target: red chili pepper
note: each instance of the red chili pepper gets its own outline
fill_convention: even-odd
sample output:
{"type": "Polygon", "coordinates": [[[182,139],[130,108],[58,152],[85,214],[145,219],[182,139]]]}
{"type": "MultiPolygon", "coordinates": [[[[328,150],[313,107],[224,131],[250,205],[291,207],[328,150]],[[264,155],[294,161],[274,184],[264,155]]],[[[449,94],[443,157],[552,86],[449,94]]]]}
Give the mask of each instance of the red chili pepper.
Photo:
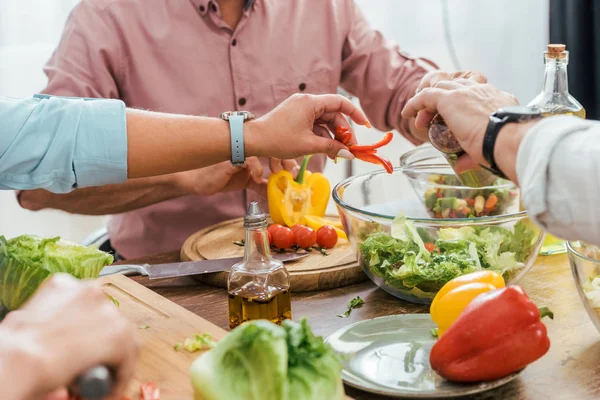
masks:
{"type": "Polygon", "coordinates": [[[548,316],[553,317],[551,311],[546,308],[538,309],[521,288],[516,285],[480,294],[469,304],[458,318],[433,346],[430,356],[430,364],[437,373],[449,380],[461,382],[472,382],[496,380],[518,371],[541,357],[548,351],[550,344],[545,325],[541,321],[541,317],[548,316]]]}
{"type": "Polygon", "coordinates": [[[152,382],[148,382],[140,385],[140,400],[159,400],[160,398],[160,389],[155,386],[152,382]]]}
{"type": "Polygon", "coordinates": [[[370,151],[375,150],[388,144],[392,141],[393,137],[393,133],[391,132],[387,132],[381,141],[371,145],[354,145],[349,147],[350,151],[353,153],[359,151],[370,151]]]}
{"type": "Polygon", "coordinates": [[[354,155],[359,159],[374,164],[379,164],[383,166],[388,173],[393,173],[393,166],[391,162],[387,159],[376,154],[370,154],[358,153],[354,155]]]}
{"type": "Polygon", "coordinates": [[[334,138],[342,143],[346,145],[349,145],[352,140],[354,136],[350,130],[349,128],[338,126],[335,133],[334,134],[334,138]]]}

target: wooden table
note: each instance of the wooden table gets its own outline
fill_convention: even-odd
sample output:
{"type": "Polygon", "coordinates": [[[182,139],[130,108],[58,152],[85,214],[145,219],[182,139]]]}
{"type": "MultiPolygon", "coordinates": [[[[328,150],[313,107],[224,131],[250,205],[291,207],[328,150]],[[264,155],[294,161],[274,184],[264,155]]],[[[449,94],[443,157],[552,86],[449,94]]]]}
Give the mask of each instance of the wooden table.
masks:
{"type": "MultiPolygon", "coordinates": [[[[549,306],[555,313],[555,320],[545,320],[552,344],[549,352],[540,360],[526,368],[519,378],[503,387],[468,399],[575,399],[580,400],[600,398],[600,336],[589,319],[578,295],[566,255],[541,257],[520,283],[536,304],[549,306]]],[[[428,313],[428,306],[411,304],[397,299],[368,282],[328,291],[293,294],[293,319],[307,317],[316,334],[326,336],[349,323],[381,316],[406,313],[428,313]],[[350,318],[344,319],[335,316],[344,311],[349,300],[359,294],[367,303],[362,307],[353,311],[350,318]]],[[[223,328],[228,329],[227,295],[225,290],[205,285],[190,278],[170,279],[150,282],[147,278],[137,277],[135,279],[165,297],[223,328]]],[[[179,250],[127,262],[154,264],[179,261],[179,250]]],[[[347,394],[358,400],[384,398],[346,387],[347,394]]]]}

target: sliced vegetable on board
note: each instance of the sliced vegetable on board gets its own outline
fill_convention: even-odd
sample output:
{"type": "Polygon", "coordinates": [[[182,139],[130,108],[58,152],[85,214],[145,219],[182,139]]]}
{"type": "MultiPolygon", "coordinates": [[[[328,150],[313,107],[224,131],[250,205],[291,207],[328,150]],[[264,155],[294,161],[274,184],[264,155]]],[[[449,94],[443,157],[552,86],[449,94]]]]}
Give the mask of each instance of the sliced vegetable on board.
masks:
{"type": "Polygon", "coordinates": [[[467,306],[459,317],[433,346],[430,355],[430,363],[432,368],[443,377],[451,381],[464,382],[490,381],[502,378],[518,371],[540,358],[548,351],[550,344],[546,328],[540,319],[546,316],[553,318],[553,314],[546,308],[540,309],[531,301],[519,286],[509,286],[480,294],[467,306]]]}
{"type": "Polygon", "coordinates": [[[295,181],[290,172],[283,170],[269,176],[267,186],[267,193],[269,206],[269,210],[271,217],[275,223],[290,227],[302,223],[304,215],[314,215],[322,217],[324,216],[330,196],[330,184],[327,178],[321,173],[312,173],[307,170],[307,167],[310,156],[304,158],[300,170],[295,181]]]}
{"type": "Polygon", "coordinates": [[[338,238],[347,240],[347,236],[344,231],[343,225],[339,219],[335,219],[327,218],[311,215],[305,215],[303,223],[312,228],[313,230],[318,231],[319,228],[326,225],[334,228],[338,236],[338,238]]]}

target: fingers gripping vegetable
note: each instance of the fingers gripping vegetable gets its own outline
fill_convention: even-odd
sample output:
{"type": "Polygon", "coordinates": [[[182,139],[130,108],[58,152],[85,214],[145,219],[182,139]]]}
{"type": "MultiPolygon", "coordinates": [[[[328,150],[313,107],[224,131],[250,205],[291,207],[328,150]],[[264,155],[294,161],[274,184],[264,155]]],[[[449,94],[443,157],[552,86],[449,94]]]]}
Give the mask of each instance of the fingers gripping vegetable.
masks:
{"type": "Polygon", "coordinates": [[[285,170],[270,175],[267,186],[267,191],[270,215],[275,223],[285,225],[291,227],[302,222],[304,216],[309,215],[324,216],[330,196],[330,184],[327,178],[323,174],[317,173],[311,173],[306,170],[310,156],[305,158],[302,164],[296,180],[294,180],[291,174],[285,170]]]}
{"type": "Polygon", "coordinates": [[[492,271],[479,271],[452,279],[442,287],[433,300],[430,309],[431,318],[438,327],[437,336],[442,336],[460,315],[467,306],[479,295],[486,292],[505,287],[505,283],[503,277],[499,273],[492,271]]]}
{"type": "Polygon", "coordinates": [[[430,355],[430,364],[435,371],[445,378],[453,381],[466,382],[489,381],[508,376],[540,358],[548,351],[550,344],[545,325],[540,320],[545,315],[552,317],[552,313],[545,309],[539,310],[519,286],[510,286],[479,295],[471,302],[456,321],[434,345],[430,355]]]}
{"type": "Polygon", "coordinates": [[[264,320],[257,320],[242,324],[217,343],[215,348],[201,355],[191,366],[191,377],[196,399],[211,400],[323,400],[340,400],[345,398],[341,379],[341,366],[338,357],[322,339],[313,335],[306,321],[299,323],[288,320],[284,321],[281,327],[264,320]]]}
{"type": "Polygon", "coordinates": [[[349,150],[356,158],[366,162],[382,165],[390,175],[393,171],[393,164],[387,159],[377,154],[377,149],[389,144],[393,138],[393,132],[387,132],[382,140],[372,145],[352,145],[350,142],[352,141],[353,135],[348,128],[338,126],[334,135],[335,139],[348,146],[349,150]]]}

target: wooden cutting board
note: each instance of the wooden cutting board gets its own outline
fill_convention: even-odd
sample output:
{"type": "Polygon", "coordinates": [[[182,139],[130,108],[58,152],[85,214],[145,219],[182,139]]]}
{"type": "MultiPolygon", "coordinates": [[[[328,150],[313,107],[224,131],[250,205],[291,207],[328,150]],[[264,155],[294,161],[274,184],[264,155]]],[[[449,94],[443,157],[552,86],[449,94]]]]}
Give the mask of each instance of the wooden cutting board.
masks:
{"type": "MultiPolygon", "coordinates": [[[[309,256],[294,262],[286,263],[286,267],[291,274],[291,290],[295,292],[302,292],[320,290],[326,290],[362,282],[368,279],[357,262],[348,240],[339,240],[337,245],[332,249],[326,251],[330,254],[325,256],[314,249],[309,256]]],[[[232,243],[244,239],[243,217],[220,223],[204,229],[196,233],[186,240],[181,250],[181,258],[186,261],[235,257],[244,255],[244,248],[232,243]]],[[[194,278],[214,286],[221,287],[227,287],[228,272],[199,275],[194,278]]]]}
{"type": "MultiPolygon", "coordinates": [[[[120,311],[125,315],[138,327],[150,326],[146,329],[140,329],[136,331],[141,342],[141,351],[137,362],[133,379],[126,394],[133,400],[139,399],[139,387],[141,383],[152,382],[161,390],[160,400],[193,400],[193,391],[189,376],[189,367],[202,352],[190,353],[182,349],[178,352],[174,350],[174,344],[183,342],[185,338],[192,337],[197,333],[209,333],[217,340],[222,338],[228,333],[222,329],[172,302],[134,281],[122,275],[113,275],[99,279],[104,286],[106,293],[118,300],[120,311]]],[[[352,400],[349,396],[345,400],[352,400]]]]}

